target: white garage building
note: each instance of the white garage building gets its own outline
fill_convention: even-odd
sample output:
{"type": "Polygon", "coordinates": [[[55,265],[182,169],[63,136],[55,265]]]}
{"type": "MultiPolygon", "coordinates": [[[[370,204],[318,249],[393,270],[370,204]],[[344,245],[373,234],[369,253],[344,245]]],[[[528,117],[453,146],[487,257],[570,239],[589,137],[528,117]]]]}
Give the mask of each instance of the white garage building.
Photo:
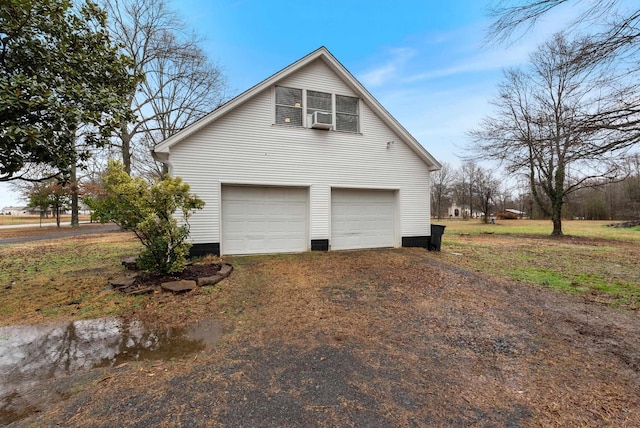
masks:
{"type": "Polygon", "coordinates": [[[439,169],[439,164],[326,49],[322,47],[258,84],[155,147],[153,156],[167,164],[172,175],[182,177],[205,203],[204,209],[196,212],[191,220],[192,254],[246,254],[409,246],[428,247],[430,231],[430,172],[439,169]]]}

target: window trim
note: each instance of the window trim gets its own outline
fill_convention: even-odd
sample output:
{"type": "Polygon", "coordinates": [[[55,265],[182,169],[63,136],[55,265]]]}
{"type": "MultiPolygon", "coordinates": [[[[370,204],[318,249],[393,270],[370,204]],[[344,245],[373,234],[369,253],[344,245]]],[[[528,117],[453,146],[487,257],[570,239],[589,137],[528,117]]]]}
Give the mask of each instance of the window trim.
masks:
{"type": "Polygon", "coordinates": [[[273,124],[281,126],[298,127],[305,127],[305,113],[305,89],[281,85],[274,85],[273,90],[273,124]],[[295,105],[279,104],[277,101],[277,88],[281,88],[297,90],[301,90],[301,98],[300,107],[295,105]],[[278,107],[282,107],[299,109],[301,118],[300,124],[292,123],[278,123],[278,107]]]}
{"type": "Polygon", "coordinates": [[[335,106],[334,111],[334,127],[336,131],[352,133],[356,133],[357,134],[361,133],[361,98],[348,95],[334,94],[334,102],[335,106]],[[356,113],[340,112],[337,111],[337,97],[342,97],[355,99],[357,103],[356,107],[356,113]],[[338,113],[345,115],[355,116],[357,118],[356,129],[355,131],[343,129],[338,129],[338,124],[337,117],[338,113]]]}
{"type": "MultiPolygon", "coordinates": [[[[326,92],[322,90],[312,89],[281,85],[274,85],[272,88],[272,100],[271,104],[272,110],[272,124],[279,126],[284,126],[298,128],[304,128],[311,129],[310,116],[307,111],[308,107],[307,97],[309,91],[327,94],[331,95],[331,112],[333,123],[331,131],[341,132],[353,134],[362,134],[362,98],[357,96],[348,95],[332,92],[326,92]],[[337,128],[337,96],[356,99],[357,103],[357,113],[349,113],[341,112],[339,113],[357,117],[357,131],[337,128]],[[302,90],[301,106],[299,107],[277,103],[277,96],[276,92],[278,87],[298,90],[302,90]],[[301,125],[284,123],[277,123],[277,106],[295,108],[301,109],[302,122],[301,125]]],[[[323,111],[325,110],[312,109],[315,111],[323,111]]]]}

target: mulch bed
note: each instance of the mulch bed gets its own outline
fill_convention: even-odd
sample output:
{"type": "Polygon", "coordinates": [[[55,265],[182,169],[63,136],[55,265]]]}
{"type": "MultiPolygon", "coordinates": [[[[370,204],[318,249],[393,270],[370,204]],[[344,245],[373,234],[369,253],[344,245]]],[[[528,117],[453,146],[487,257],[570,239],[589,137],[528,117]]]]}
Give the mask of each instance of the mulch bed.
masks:
{"type": "Polygon", "coordinates": [[[221,268],[221,263],[210,263],[208,264],[191,264],[186,266],[184,270],[180,274],[168,275],[161,275],[150,273],[138,273],[135,284],[140,287],[159,286],[161,283],[166,282],[182,280],[196,280],[199,278],[212,276],[219,272],[221,268]]]}
{"type": "MultiPolygon", "coordinates": [[[[178,290],[173,290],[178,292],[187,291],[196,287],[195,283],[207,278],[214,278],[218,276],[220,280],[228,275],[230,271],[230,266],[227,266],[226,272],[221,272],[223,265],[222,263],[198,263],[198,264],[188,264],[180,274],[164,275],[147,272],[138,272],[133,276],[118,278],[110,282],[112,287],[117,290],[124,293],[136,295],[153,293],[161,290],[163,284],[181,281],[192,281],[192,286],[178,290]]],[[[131,266],[131,262],[125,261],[122,263],[131,270],[136,270],[131,266]]],[[[210,284],[216,283],[212,281],[210,284]]]]}

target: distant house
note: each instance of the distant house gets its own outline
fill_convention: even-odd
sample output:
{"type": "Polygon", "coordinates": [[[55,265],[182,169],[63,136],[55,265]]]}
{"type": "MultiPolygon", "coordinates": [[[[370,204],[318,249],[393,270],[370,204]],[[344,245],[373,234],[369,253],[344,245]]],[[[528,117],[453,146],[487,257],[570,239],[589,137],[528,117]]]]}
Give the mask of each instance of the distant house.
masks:
{"type": "MultiPolygon", "coordinates": [[[[23,216],[35,215],[39,216],[41,213],[41,209],[38,207],[3,207],[1,213],[2,215],[6,215],[23,216]]],[[[51,215],[51,209],[47,209],[45,215],[51,215]]]]}
{"type": "Polygon", "coordinates": [[[476,211],[471,212],[471,210],[468,205],[458,205],[454,201],[448,209],[448,216],[451,218],[479,218],[484,216],[484,212],[476,211]]]}
{"type": "Polygon", "coordinates": [[[522,218],[523,217],[524,217],[527,215],[526,212],[517,210],[515,209],[506,209],[503,211],[510,212],[517,215],[522,218]]]}
{"type": "Polygon", "coordinates": [[[8,206],[10,207],[6,207],[2,208],[2,214],[5,215],[26,215],[30,214],[29,212],[29,208],[25,207],[20,207],[8,206]]]}
{"type": "Polygon", "coordinates": [[[322,47],[273,75],[154,147],[154,157],[168,166],[171,174],[182,177],[206,203],[204,209],[195,213],[191,220],[192,254],[240,254],[338,250],[346,249],[411,246],[429,248],[431,172],[440,169],[440,165],[424,148],[353,76],[326,48],[322,47]]]}
{"type": "Polygon", "coordinates": [[[505,210],[498,212],[494,213],[494,216],[498,218],[509,219],[523,218],[527,216],[526,212],[514,209],[505,209],[505,210]]]}

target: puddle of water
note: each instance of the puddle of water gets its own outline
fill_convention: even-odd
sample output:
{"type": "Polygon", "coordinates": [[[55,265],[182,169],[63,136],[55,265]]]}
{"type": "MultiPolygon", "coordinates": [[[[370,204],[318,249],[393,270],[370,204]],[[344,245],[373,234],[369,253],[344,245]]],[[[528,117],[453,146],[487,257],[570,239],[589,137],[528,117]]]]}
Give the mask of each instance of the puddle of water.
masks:
{"type": "Polygon", "coordinates": [[[214,320],[201,321],[186,328],[174,328],[163,331],[150,331],[138,320],[129,321],[116,318],[92,319],[58,324],[0,327],[0,423],[9,423],[27,416],[41,405],[41,397],[37,397],[38,385],[97,367],[109,367],[133,360],[167,360],[203,350],[216,344],[222,336],[222,326],[214,320]]]}

